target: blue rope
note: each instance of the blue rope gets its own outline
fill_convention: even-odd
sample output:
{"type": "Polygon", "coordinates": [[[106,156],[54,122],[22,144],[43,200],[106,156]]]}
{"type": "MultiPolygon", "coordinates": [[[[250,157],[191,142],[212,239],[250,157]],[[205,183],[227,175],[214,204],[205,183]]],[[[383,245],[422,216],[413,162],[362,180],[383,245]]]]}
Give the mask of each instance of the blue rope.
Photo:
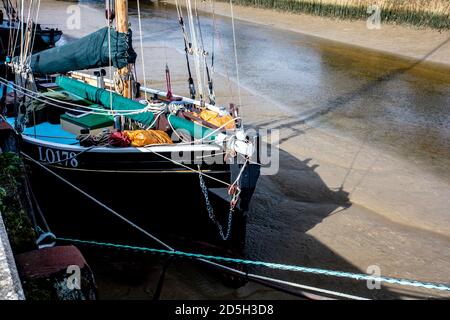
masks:
{"type": "Polygon", "coordinates": [[[450,288],[448,285],[425,282],[421,282],[413,280],[376,276],[372,276],[365,274],[360,274],[322,269],[274,263],[225,257],[191,253],[180,251],[175,251],[134,246],[100,242],[65,238],[56,238],[57,240],[75,243],[94,245],[106,247],[139,251],[151,253],[164,254],[183,257],[203,259],[215,261],[228,262],[249,265],[261,266],[273,269],[298,272],[337,277],[359,280],[365,280],[382,282],[406,286],[410,286],[423,288],[450,292],[450,288]]]}

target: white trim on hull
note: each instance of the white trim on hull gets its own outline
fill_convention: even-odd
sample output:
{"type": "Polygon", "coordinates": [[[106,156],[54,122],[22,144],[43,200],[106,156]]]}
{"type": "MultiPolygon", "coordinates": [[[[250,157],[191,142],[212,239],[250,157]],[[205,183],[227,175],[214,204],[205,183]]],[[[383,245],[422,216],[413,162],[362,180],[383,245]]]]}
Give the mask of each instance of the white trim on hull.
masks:
{"type": "Polygon", "coordinates": [[[147,152],[151,151],[158,152],[199,152],[203,151],[207,152],[212,151],[219,151],[223,150],[219,146],[210,144],[175,145],[177,144],[171,145],[154,146],[144,147],[126,147],[122,148],[104,147],[97,147],[93,148],[74,145],[70,145],[46,141],[41,139],[34,138],[26,135],[21,135],[26,142],[36,145],[41,145],[61,149],[73,151],[80,151],[106,153],[114,152],[115,153],[124,153],[147,152]],[[85,150],[90,149],[92,150],[85,150]]]}

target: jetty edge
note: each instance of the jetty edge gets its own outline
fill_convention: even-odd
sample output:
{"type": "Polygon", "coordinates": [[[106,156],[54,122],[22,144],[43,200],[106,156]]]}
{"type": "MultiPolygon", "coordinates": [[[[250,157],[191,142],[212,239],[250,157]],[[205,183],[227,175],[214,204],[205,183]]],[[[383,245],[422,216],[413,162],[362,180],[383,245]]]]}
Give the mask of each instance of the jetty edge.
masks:
{"type": "Polygon", "coordinates": [[[18,273],[15,261],[3,219],[0,211],[0,300],[25,300],[25,296],[22,287],[20,279],[18,273]]]}

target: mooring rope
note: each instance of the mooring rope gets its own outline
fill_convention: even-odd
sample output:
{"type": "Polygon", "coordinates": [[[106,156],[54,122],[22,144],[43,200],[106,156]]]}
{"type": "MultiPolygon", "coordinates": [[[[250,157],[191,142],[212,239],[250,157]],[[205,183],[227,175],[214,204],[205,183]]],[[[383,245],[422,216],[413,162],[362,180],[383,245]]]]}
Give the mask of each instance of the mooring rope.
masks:
{"type": "MultiPolygon", "coordinates": [[[[421,282],[414,280],[392,278],[375,276],[330,270],[313,268],[260,261],[222,257],[184,252],[175,250],[164,242],[107,206],[103,203],[71,183],[39,162],[23,152],[21,154],[73,188],[87,197],[114,215],[154,240],[169,250],[157,249],[116,244],[74,239],[58,238],[62,241],[70,241],[88,244],[94,244],[118,248],[129,249],[164,254],[168,254],[193,258],[206,263],[211,264],[223,269],[230,269],[229,271],[241,274],[238,270],[222,265],[216,263],[213,261],[227,262],[231,262],[239,264],[262,266],[275,269],[308,273],[346,278],[357,280],[363,280],[384,282],[401,285],[419,287],[444,291],[450,291],[450,287],[444,284],[438,284],[421,282]]],[[[263,276],[244,273],[247,278],[252,277],[257,279],[263,276]]]]}
{"type": "MultiPolygon", "coordinates": [[[[269,284],[273,285],[274,283],[292,287],[302,289],[324,293],[347,299],[366,300],[366,298],[350,295],[344,293],[327,290],[303,285],[269,277],[250,273],[241,271],[231,267],[206,259],[192,257],[200,262],[239,276],[252,281],[268,286],[269,284]]],[[[162,240],[143,229],[128,219],[118,213],[109,207],[86,192],[71,183],[58,174],[54,172],[22,151],[21,152],[22,155],[65,183],[90,199],[120,219],[160,244],[171,252],[176,250],[162,240]]],[[[58,238],[62,241],[63,238],[58,238]]]]}
{"type": "MultiPolygon", "coordinates": [[[[56,99],[45,95],[41,93],[30,90],[24,87],[8,81],[4,78],[0,77],[0,83],[10,87],[11,89],[37,101],[51,105],[55,107],[71,111],[74,109],[60,105],[54,103],[58,103],[88,110],[91,114],[106,115],[110,115],[111,111],[104,108],[98,108],[86,105],[82,105],[74,103],[67,101],[56,99]],[[53,103],[49,101],[55,101],[53,103]]],[[[158,111],[155,110],[160,107],[160,111],[164,107],[159,103],[154,104],[150,103],[146,106],[143,105],[142,109],[131,110],[113,110],[113,112],[125,116],[138,114],[146,112],[150,112],[154,113],[158,111]]]]}
{"type": "Polygon", "coordinates": [[[416,287],[434,290],[446,291],[450,292],[450,286],[443,284],[424,282],[414,280],[388,277],[376,276],[331,270],[292,265],[285,264],[243,259],[193,253],[175,250],[176,251],[127,245],[109,243],[76,239],[62,238],[57,237],[57,240],[68,242],[101,246],[106,247],[130,250],[175,256],[190,258],[202,259],[247,265],[260,266],[272,269],[305,273],[358,280],[383,282],[393,284],[416,287]]]}
{"type": "Polygon", "coordinates": [[[165,243],[130,220],[115,211],[105,204],[70,182],[33,158],[27,154],[22,151],[20,153],[26,158],[33,162],[46,171],[71,187],[91,200],[97,204],[101,207],[107,210],[107,211],[128,224],[137,230],[141,232],[166,248],[170,250],[174,250],[170,246],[165,243]]]}

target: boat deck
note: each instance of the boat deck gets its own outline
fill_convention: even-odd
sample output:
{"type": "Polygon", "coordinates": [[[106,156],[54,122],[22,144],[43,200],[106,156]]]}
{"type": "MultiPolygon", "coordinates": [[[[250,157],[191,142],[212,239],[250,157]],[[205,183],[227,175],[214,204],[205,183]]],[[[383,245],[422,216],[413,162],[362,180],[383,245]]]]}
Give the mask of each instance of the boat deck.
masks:
{"type": "MultiPolygon", "coordinates": [[[[22,134],[29,137],[38,138],[45,141],[55,143],[69,145],[79,145],[79,141],[75,138],[78,137],[74,134],[64,130],[60,124],[52,124],[45,122],[40,124],[30,127],[25,128],[22,134]]],[[[6,120],[14,127],[15,118],[10,117],[6,120]]]]}

